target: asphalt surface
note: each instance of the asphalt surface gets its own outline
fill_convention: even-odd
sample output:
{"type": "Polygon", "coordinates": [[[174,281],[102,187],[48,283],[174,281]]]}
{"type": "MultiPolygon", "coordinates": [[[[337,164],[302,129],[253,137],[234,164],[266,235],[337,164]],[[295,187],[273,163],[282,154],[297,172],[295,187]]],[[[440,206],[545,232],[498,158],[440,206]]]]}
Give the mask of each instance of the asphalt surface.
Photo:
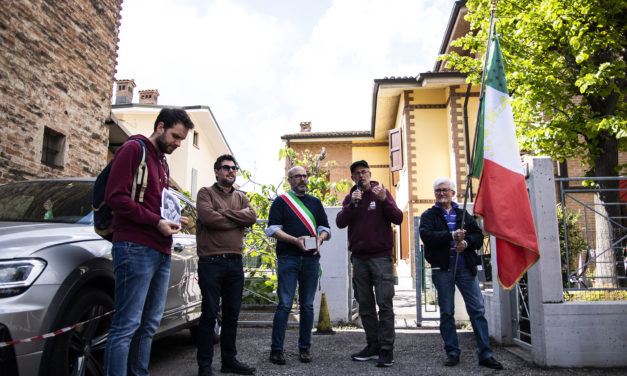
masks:
{"type": "MultiPolygon", "coordinates": [[[[394,355],[395,363],[390,368],[377,368],[375,360],[362,362],[351,361],[350,354],[360,351],[365,345],[365,334],[361,328],[334,328],[335,335],[312,335],[312,347],[313,361],[309,363],[301,363],[298,359],[298,328],[291,327],[286,331],[285,347],[286,365],[276,365],[269,362],[271,327],[251,327],[239,326],[237,339],[238,353],[237,360],[257,368],[256,375],[446,375],[581,375],[592,376],[627,375],[627,369],[557,368],[541,368],[515,354],[520,351],[518,347],[507,348],[494,343],[492,345],[496,357],[506,369],[498,371],[479,366],[475,351],[476,347],[473,332],[469,330],[458,330],[461,350],[460,363],[454,367],[443,367],[445,356],[442,341],[436,323],[427,323],[421,328],[416,328],[412,315],[413,311],[415,319],[415,305],[412,301],[413,292],[399,293],[395,299],[396,327],[396,337],[394,355]]],[[[150,367],[151,376],[188,376],[197,375],[196,348],[188,331],[182,331],[174,335],[157,341],[153,345],[150,367]]],[[[215,345],[213,370],[216,375],[220,375],[220,354],[219,345],[215,345]]]]}

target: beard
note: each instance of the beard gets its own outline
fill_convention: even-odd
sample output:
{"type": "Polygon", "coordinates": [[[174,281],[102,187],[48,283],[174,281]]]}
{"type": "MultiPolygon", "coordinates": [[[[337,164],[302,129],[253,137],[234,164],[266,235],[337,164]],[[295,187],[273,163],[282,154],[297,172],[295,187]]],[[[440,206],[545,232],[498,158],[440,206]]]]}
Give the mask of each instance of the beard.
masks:
{"type": "Polygon", "coordinates": [[[171,154],[176,148],[176,146],[173,147],[164,142],[165,136],[165,132],[164,134],[158,137],[157,136],[156,142],[158,150],[163,154],[171,154]]]}
{"type": "Polygon", "coordinates": [[[235,181],[235,178],[231,179],[226,177],[223,177],[219,179],[219,185],[226,187],[232,187],[235,181]]]}

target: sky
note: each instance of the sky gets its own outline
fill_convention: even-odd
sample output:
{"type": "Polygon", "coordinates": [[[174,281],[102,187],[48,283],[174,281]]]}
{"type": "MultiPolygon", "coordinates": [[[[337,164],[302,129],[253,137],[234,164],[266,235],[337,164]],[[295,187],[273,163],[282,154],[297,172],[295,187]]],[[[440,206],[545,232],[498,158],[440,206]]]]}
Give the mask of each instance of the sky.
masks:
{"type": "Polygon", "coordinates": [[[301,122],[311,121],[312,132],[370,130],[374,79],[413,76],[433,70],[454,0],[124,0],[122,6],[116,79],[134,79],[136,84],[134,102],[138,101],[138,90],[158,89],[160,105],[190,106],[199,105],[209,106],[241,168],[251,171],[256,182],[278,184],[284,175],[284,164],[277,159],[284,144],[280,137],[285,134],[299,132],[301,122]]]}

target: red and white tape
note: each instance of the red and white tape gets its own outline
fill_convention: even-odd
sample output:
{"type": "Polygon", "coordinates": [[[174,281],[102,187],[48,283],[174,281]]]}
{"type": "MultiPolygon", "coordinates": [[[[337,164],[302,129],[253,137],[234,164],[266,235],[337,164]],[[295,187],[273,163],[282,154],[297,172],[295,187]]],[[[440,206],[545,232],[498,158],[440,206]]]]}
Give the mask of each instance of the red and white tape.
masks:
{"type": "Polygon", "coordinates": [[[25,339],[16,340],[5,342],[0,342],[0,348],[22,343],[32,342],[57,336],[70,331],[89,322],[97,320],[101,318],[112,314],[115,310],[111,310],[111,311],[99,316],[91,318],[82,322],[77,323],[61,329],[48,333],[25,339]]]}
{"type": "MultiPolygon", "coordinates": [[[[112,310],[104,314],[69,326],[55,331],[25,339],[16,340],[5,342],[0,342],[0,348],[22,343],[32,342],[49,338],[54,337],[72,330],[89,322],[97,320],[101,318],[112,314],[116,310],[112,310]]],[[[185,284],[183,279],[182,281],[172,286],[168,287],[168,290],[175,288],[180,287],[185,284]]]]}

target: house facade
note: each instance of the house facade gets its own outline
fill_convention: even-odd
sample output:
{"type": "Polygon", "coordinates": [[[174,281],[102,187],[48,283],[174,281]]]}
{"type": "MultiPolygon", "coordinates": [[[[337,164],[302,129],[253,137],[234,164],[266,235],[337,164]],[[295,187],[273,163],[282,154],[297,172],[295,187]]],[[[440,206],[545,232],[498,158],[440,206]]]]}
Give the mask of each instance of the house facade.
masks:
{"type": "MultiPolygon", "coordinates": [[[[223,154],[233,154],[210,108],[198,105],[180,107],[188,113],[195,126],[175,152],[168,156],[168,161],[170,169],[170,181],[171,185],[182,191],[188,191],[194,200],[199,189],[213,184],[215,180],[213,165],[217,157],[223,154]]],[[[139,103],[133,103],[133,93],[136,86],[133,79],[116,81],[116,97],[115,102],[112,106],[112,124],[110,128],[109,149],[109,160],[130,135],[141,134],[148,137],[153,133],[155,119],[162,108],[170,106],[158,105],[159,91],[154,89],[139,91],[139,103]]]]}
{"type": "Polygon", "coordinates": [[[0,184],[24,179],[79,176],[95,176],[105,166],[108,143],[108,121],[110,113],[110,99],[116,62],[121,0],[104,0],[100,1],[78,0],[54,2],[38,0],[0,1],[0,44],[2,52],[0,56],[0,127],[3,135],[0,139],[0,184]]]}

